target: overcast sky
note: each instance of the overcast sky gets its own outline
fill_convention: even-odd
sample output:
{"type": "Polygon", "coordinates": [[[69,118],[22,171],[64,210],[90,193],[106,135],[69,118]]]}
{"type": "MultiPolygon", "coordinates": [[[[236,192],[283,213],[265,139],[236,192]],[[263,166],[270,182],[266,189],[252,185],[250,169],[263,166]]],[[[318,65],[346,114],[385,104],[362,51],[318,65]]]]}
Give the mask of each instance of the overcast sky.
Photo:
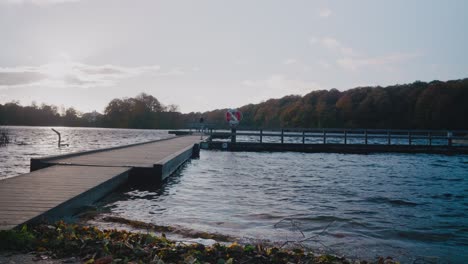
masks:
{"type": "Polygon", "coordinates": [[[302,95],[314,90],[335,88],[342,90],[365,85],[383,85],[410,83],[415,81],[448,80],[468,77],[468,1],[427,1],[386,1],[238,0],[227,1],[213,0],[147,0],[0,0],[0,104],[16,99],[25,105],[34,101],[74,107],[83,112],[95,110],[101,112],[112,98],[129,97],[145,92],[157,97],[164,104],[177,104],[182,112],[211,110],[217,108],[235,107],[292,94],[302,95]]]}

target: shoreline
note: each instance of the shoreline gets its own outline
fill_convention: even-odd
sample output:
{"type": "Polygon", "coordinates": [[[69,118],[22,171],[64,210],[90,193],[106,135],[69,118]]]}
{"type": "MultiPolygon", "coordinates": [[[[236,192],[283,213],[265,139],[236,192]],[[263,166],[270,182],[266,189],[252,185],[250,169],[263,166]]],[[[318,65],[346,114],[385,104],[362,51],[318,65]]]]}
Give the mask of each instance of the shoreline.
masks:
{"type": "MultiPolygon", "coordinates": [[[[0,231],[0,263],[34,263],[45,264],[68,263],[130,263],[221,263],[309,263],[336,264],[361,263],[394,264],[398,262],[389,257],[379,257],[372,261],[364,260],[353,260],[330,254],[316,254],[300,247],[284,248],[261,244],[240,244],[235,241],[222,244],[212,239],[216,243],[206,246],[196,240],[188,241],[176,241],[167,238],[164,232],[159,236],[152,232],[156,226],[145,226],[147,233],[110,229],[99,229],[93,226],[67,223],[60,221],[53,225],[42,224],[26,226],[16,230],[0,231]],[[29,258],[32,262],[26,262],[29,258]]],[[[209,233],[204,235],[217,238],[209,233]]],[[[143,222],[137,222],[133,225],[139,225],[143,222]]]]}

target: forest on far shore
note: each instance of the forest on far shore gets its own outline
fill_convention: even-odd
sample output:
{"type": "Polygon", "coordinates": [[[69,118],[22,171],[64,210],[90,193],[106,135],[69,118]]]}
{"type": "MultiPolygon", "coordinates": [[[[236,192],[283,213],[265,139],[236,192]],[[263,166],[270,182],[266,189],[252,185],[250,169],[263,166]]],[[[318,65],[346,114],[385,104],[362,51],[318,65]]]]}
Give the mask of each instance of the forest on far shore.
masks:
{"type": "MultiPolygon", "coordinates": [[[[238,108],[244,114],[240,127],[251,128],[377,128],[400,129],[468,129],[468,78],[459,80],[423,82],[419,81],[409,84],[380,87],[359,87],[343,91],[335,89],[313,91],[303,96],[292,95],[277,99],[271,99],[258,104],[249,104],[238,108]]],[[[215,124],[218,128],[227,127],[225,116],[226,109],[219,109],[202,113],[180,113],[175,105],[166,106],[152,95],[142,93],[135,97],[110,100],[103,114],[96,112],[82,113],[73,108],[60,109],[56,106],[47,104],[23,106],[16,101],[0,104],[0,125],[53,126],[107,127],[114,128],[171,129],[186,128],[189,124],[198,122],[202,116],[207,123],[215,124]]]]}

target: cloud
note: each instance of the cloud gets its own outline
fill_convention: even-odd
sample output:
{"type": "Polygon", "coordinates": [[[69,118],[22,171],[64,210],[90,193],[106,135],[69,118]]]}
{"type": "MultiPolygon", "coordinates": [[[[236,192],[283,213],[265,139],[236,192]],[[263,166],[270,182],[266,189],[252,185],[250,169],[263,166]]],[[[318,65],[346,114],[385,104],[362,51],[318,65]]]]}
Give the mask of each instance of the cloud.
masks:
{"type": "Polygon", "coordinates": [[[64,77],[64,82],[70,85],[81,86],[92,85],[93,83],[92,81],[80,79],[79,77],[71,75],[68,75],[64,77]]]}
{"type": "Polygon", "coordinates": [[[297,63],[297,60],[295,59],[288,59],[284,61],[283,64],[285,65],[289,65],[297,63]]]}
{"type": "Polygon", "coordinates": [[[4,103],[8,101],[8,96],[5,94],[0,94],[0,103],[4,103]]]}
{"type": "Polygon", "coordinates": [[[342,67],[348,69],[352,70],[356,70],[362,67],[371,66],[376,66],[389,65],[401,63],[414,58],[421,56],[420,54],[416,53],[394,53],[382,56],[370,57],[359,57],[355,58],[351,57],[345,57],[337,60],[337,64],[342,67]]]}
{"type": "Polygon", "coordinates": [[[250,63],[251,62],[247,59],[243,58],[237,58],[235,59],[234,60],[234,64],[239,65],[246,65],[250,63]]]}
{"type": "Polygon", "coordinates": [[[321,89],[321,86],[314,82],[309,82],[301,80],[295,79],[290,79],[283,75],[279,74],[273,75],[265,79],[261,80],[246,80],[241,83],[245,86],[247,86],[252,88],[263,89],[274,96],[283,96],[286,94],[306,94],[312,90],[316,90],[321,89]]]}
{"type": "Polygon", "coordinates": [[[327,8],[323,8],[319,10],[319,16],[322,18],[328,18],[332,13],[333,12],[329,9],[327,8]]]}
{"type": "Polygon", "coordinates": [[[116,75],[123,74],[122,70],[111,66],[97,67],[91,67],[87,66],[89,67],[80,67],[82,72],[92,75],[116,75]]]}
{"type": "Polygon", "coordinates": [[[77,2],[81,0],[0,0],[0,4],[4,3],[9,4],[29,4],[40,5],[57,4],[66,3],[77,2]]]}
{"type": "Polygon", "coordinates": [[[325,47],[330,50],[335,51],[344,55],[353,56],[357,55],[357,53],[351,48],[344,45],[340,42],[334,38],[330,37],[325,37],[320,40],[321,45],[325,47]]]}
{"type": "Polygon", "coordinates": [[[325,69],[329,69],[331,68],[331,64],[324,60],[320,60],[317,63],[321,68],[325,69]]]}
{"type": "MultiPolygon", "coordinates": [[[[331,37],[324,37],[319,39],[315,38],[312,38],[308,41],[313,45],[319,43],[322,47],[332,51],[337,58],[335,62],[339,66],[348,70],[357,70],[364,67],[377,66],[385,66],[389,67],[391,65],[401,63],[415,58],[422,55],[418,53],[409,53],[395,52],[384,55],[376,56],[368,56],[342,43],[336,39],[331,37]]],[[[331,64],[322,60],[317,63],[326,69],[330,68],[331,64]]]]}
{"type": "Polygon", "coordinates": [[[314,45],[319,42],[319,39],[318,39],[314,37],[310,37],[309,39],[309,43],[312,45],[314,45]]]}
{"type": "Polygon", "coordinates": [[[135,76],[146,73],[157,72],[161,68],[157,65],[153,66],[127,67],[112,65],[91,65],[75,62],[62,62],[60,63],[53,63],[36,66],[24,66],[5,68],[0,68],[0,88],[8,88],[18,86],[40,86],[64,88],[71,87],[79,87],[84,88],[106,86],[113,86],[118,80],[135,76]]]}
{"type": "Polygon", "coordinates": [[[47,78],[47,76],[41,73],[29,71],[25,71],[21,72],[0,72],[0,87],[3,86],[7,86],[24,85],[33,83],[38,82],[47,78]]]}
{"type": "Polygon", "coordinates": [[[185,74],[185,70],[184,72],[183,70],[179,68],[176,68],[166,72],[162,72],[157,75],[162,76],[180,76],[185,74]]]}

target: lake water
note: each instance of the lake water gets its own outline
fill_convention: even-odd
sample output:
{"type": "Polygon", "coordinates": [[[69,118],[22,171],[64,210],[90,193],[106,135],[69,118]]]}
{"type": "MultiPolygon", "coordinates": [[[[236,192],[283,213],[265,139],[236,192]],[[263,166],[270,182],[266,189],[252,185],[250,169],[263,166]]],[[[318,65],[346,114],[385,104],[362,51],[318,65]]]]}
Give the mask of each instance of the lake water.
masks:
{"type": "Polygon", "coordinates": [[[70,146],[58,148],[58,136],[52,131],[50,127],[23,127],[15,126],[13,127],[0,127],[0,131],[5,131],[9,136],[11,143],[4,147],[0,147],[0,178],[10,177],[29,172],[30,159],[54,155],[59,155],[74,152],[110,147],[154,140],[170,137],[166,130],[148,130],[126,129],[86,128],[53,127],[61,133],[62,143],[70,146]]]}
{"type": "MultiPolygon", "coordinates": [[[[105,206],[113,215],[160,225],[177,226],[192,230],[220,233],[233,236],[244,242],[264,240],[279,244],[313,237],[302,244],[315,250],[358,258],[373,259],[377,256],[392,256],[405,263],[466,263],[468,256],[468,156],[389,154],[362,155],[323,153],[236,153],[202,150],[199,159],[192,160],[171,177],[162,188],[128,186],[119,192],[107,198],[105,206]]],[[[86,149],[145,141],[168,136],[166,131],[61,128],[60,131],[71,131],[67,141],[86,149]]],[[[8,149],[8,154],[18,158],[1,160],[17,164],[12,166],[2,162],[2,175],[9,176],[28,171],[28,157],[56,154],[69,150],[57,150],[54,134],[48,136],[49,128],[15,128],[17,132],[32,133],[48,140],[36,139],[29,145],[18,145],[0,149],[3,157],[8,149]],[[4,168],[9,168],[10,172],[6,173],[4,168]]]]}

